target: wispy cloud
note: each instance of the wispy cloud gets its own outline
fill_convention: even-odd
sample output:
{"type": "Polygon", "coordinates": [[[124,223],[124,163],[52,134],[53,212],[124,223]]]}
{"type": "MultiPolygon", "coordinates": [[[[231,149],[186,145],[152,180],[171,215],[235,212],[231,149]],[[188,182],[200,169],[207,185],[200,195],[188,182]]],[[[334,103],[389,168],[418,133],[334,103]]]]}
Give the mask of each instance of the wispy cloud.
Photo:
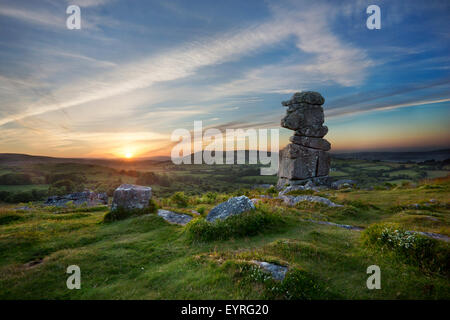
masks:
{"type": "Polygon", "coordinates": [[[362,110],[355,110],[350,108],[340,109],[334,109],[326,113],[328,118],[332,119],[333,118],[346,117],[375,112],[388,111],[404,108],[435,104],[439,103],[450,102],[450,98],[444,98],[446,99],[430,100],[420,100],[406,103],[392,104],[386,104],[381,106],[377,106],[369,108],[362,110]]]}
{"type": "Polygon", "coordinates": [[[113,72],[101,75],[79,83],[71,83],[70,88],[61,88],[54,91],[53,95],[58,102],[51,104],[39,103],[30,106],[23,112],[0,119],[0,125],[20,119],[99,100],[149,87],[157,83],[171,81],[194,75],[200,68],[232,61],[255,53],[267,47],[273,46],[291,36],[297,37],[297,47],[302,51],[316,56],[311,64],[272,66],[252,71],[242,80],[215,88],[215,94],[219,96],[270,89],[275,90],[283,89],[287,81],[279,81],[284,78],[290,80],[289,86],[293,85],[293,78],[297,77],[296,72],[305,74],[309,78],[312,74],[321,75],[325,79],[349,86],[363,77],[365,68],[370,67],[370,61],[363,51],[343,43],[333,36],[325,22],[319,22],[325,13],[317,8],[296,14],[283,12],[275,15],[270,21],[235,31],[187,44],[167,52],[116,68],[113,72]],[[267,78],[267,74],[278,69],[275,76],[267,78]]]}

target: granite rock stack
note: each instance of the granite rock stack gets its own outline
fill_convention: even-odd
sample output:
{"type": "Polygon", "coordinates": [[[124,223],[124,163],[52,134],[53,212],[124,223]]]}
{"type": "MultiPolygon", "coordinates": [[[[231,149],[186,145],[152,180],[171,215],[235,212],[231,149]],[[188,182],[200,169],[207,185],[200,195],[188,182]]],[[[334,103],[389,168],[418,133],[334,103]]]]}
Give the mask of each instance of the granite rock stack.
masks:
{"type": "Polygon", "coordinates": [[[312,184],[317,186],[328,184],[328,177],[330,166],[330,156],[327,151],[331,149],[331,144],[323,138],[328,133],[328,128],[323,125],[324,121],[324,114],[322,106],[325,101],[320,93],[309,91],[295,93],[290,100],[282,102],[283,106],[287,107],[287,114],[281,121],[281,126],[288,129],[295,131],[294,135],[290,137],[290,143],[280,153],[280,162],[278,174],[278,185],[279,189],[285,185],[301,185],[312,184]]]}

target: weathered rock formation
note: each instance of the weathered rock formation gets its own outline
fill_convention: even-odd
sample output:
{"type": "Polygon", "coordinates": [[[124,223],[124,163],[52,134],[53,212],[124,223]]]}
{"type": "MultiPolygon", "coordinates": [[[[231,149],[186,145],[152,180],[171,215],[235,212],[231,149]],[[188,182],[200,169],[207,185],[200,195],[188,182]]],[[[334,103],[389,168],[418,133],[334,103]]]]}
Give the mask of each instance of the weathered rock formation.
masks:
{"type": "Polygon", "coordinates": [[[88,190],[84,190],[86,191],[73,193],[61,196],[52,196],[48,198],[44,204],[51,206],[64,207],[68,205],[68,204],[72,204],[76,206],[86,205],[90,207],[100,205],[104,205],[108,204],[108,197],[106,193],[98,193],[88,190]]]}
{"type": "Polygon", "coordinates": [[[112,212],[120,207],[127,210],[139,209],[143,209],[149,207],[149,202],[152,196],[152,189],[151,187],[135,185],[127,184],[121,184],[114,192],[113,197],[113,201],[111,207],[112,212]]]}
{"type": "Polygon", "coordinates": [[[208,214],[206,220],[210,222],[214,222],[218,219],[225,219],[230,216],[240,214],[250,210],[255,209],[254,203],[246,196],[235,197],[231,198],[227,201],[220,204],[213,208],[208,214]]]}
{"type": "Polygon", "coordinates": [[[280,153],[280,163],[278,175],[279,178],[277,186],[280,188],[287,184],[292,185],[303,185],[311,182],[315,185],[322,185],[328,183],[328,177],[330,166],[330,156],[327,151],[331,149],[331,144],[323,138],[328,133],[328,128],[323,126],[324,120],[324,114],[322,106],[325,100],[319,93],[310,91],[301,92],[295,93],[290,100],[282,102],[282,105],[288,107],[286,116],[281,121],[281,126],[295,131],[294,135],[290,137],[290,143],[280,153]]]}

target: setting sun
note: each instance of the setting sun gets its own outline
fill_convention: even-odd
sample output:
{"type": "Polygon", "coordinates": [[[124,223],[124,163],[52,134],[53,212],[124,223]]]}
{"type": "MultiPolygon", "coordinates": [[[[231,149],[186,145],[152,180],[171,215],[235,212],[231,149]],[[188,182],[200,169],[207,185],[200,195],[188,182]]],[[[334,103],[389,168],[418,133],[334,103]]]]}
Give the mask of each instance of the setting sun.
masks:
{"type": "Polygon", "coordinates": [[[125,158],[129,159],[133,157],[133,154],[131,152],[127,152],[126,154],[125,152],[125,158]]]}

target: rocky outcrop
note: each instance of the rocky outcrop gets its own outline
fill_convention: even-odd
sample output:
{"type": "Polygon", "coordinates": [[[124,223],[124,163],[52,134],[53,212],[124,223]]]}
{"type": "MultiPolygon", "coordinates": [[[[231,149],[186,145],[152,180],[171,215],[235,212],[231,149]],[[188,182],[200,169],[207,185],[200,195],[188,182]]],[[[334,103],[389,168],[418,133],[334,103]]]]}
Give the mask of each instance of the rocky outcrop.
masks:
{"type": "Polygon", "coordinates": [[[84,190],[86,191],[73,193],[61,196],[52,196],[47,199],[44,205],[51,206],[64,207],[70,204],[77,206],[86,205],[89,207],[100,205],[108,205],[108,197],[106,193],[98,193],[88,190],[84,190]]]}
{"type": "Polygon", "coordinates": [[[233,215],[237,215],[247,211],[255,209],[255,205],[248,197],[244,196],[235,197],[231,198],[227,201],[220,204],[213,208],[207,215],[206,220],[210,222],[213,222],[219,219],[225,219],[233,215]]]}
{"type": "Polygon", "coordinates": [[[127,184],[121,184],[114,192],[113,197],[113,201],[111,207],[111,211],[117,210],[120,207],[127,210],[140,209],[144,209],[149,206],[149,202],[152,196],[152,189],[151,187],[135,185],[127,184]]]}
{"type": "Polygon", "coordinates": [[[281,126],[295,131],[294,135],[290,137],[290,143],[280,153],[280,163],[278,175],[279,179],[277,186],[280,188],[287,184],[293,185],[297,182],[302,185],[309,183],[316,185],[328,184],[328,176],[330,168],[330,156],[327,151],[331,149],[331,144],[323,138],[328,133],[328,128],[323,126],[324,120],[324,112],[322,106],[325,100],[318,92],[306,91],[294,94],[290,100],[282,102],[282,105],[288,107],[286,116],[281,121],[281,126]]]}

